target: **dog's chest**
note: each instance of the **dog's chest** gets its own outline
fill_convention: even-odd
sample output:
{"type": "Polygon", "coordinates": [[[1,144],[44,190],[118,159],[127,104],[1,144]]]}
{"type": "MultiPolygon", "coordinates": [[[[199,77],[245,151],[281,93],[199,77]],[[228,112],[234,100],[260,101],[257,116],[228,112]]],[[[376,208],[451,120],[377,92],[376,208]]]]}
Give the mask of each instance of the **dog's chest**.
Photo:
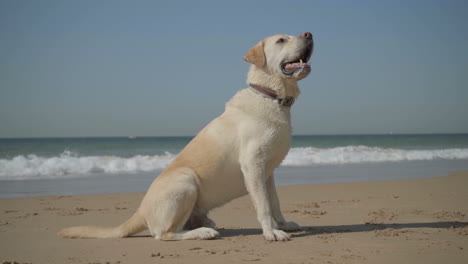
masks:
{"type": "Polygon", "coordinates": [[[282,161],[287,154],[291,144],[291,128],[290,109],[285,107],[279,106],[278,103],[268,98],[263,97],[253,93],[249,89],[244,89],[237,94],[227,105],[226,110],[238,129],[241,144],[239,156],[250,157],[256,157],[262,163],[266,165],[268,172],[279,166],[282,161]]]}
{"type": "Polygon", "coordinates": [[[275,124],[265,131],[263,140],[263,144],[261,144],[261,150],[265,155],[265,161],[267,170],[273,170],[279,166],[287,154],[290,148],[291,144],[291,128],[288,122],[283,124],[275,124]]]}

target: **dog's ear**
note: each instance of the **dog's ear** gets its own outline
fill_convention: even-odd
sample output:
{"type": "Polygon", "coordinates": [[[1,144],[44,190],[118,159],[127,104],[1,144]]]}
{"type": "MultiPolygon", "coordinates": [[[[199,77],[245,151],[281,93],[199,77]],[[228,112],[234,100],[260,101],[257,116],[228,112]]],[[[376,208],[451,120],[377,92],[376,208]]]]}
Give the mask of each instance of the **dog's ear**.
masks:
{"type": "Polygon", "coordinates": [[[266,61],[265,55],[264,52],[264,48],[263,41],[260,41],[259,43],[250,49],[244,57],[244,60],[255,65],[260,68],[264,66],[266,61]]]}

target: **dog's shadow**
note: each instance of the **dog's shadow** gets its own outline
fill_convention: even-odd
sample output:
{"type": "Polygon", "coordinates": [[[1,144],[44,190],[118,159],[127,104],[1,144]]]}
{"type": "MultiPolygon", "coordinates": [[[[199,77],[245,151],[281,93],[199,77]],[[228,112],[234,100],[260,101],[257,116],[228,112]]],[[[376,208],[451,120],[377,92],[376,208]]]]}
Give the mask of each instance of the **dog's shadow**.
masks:
{"type": "MultiPolygon", "coordinates": [[[[468,226],[468,222],[446,221],[448,222],[438,222],[416,223],[404,223],[382,224],[359,224],[351,225],[329,226],[302,226],[301,230],[290,232],[292,237],[303,237],[327,234],[334,234],[364,232],[368,232],[389,229],[407,229],[430,228],[438,229],[461,228],[468,226]]],[[[262,230],[258,228],[236,229],[222,229],[217,229],[222,237],[220,238],[226,237],[249,236],[262,234],[262,230]]]]}
{"type": "MultiPolygon", "coordinates": [[[[301,230],[289,232],[292,238],[297,237],[303,237],[327,234],[340,234],[345,233],[368,232],[389,229],[407,229],[430,228],[438,229],[461,228],[468,226],[468,222],[447,221],[445,222],[437,222],[413,223],[371,224],[340,225],[338,226],[302,226],[301,230]]],[[[259,228],[242,228],[238,229],[224,228],[215,228],[220,234],[220,239],[224,238],[246,236],[261,235],[263,231],[259,228]]],[[[131,238],[135,238],[152,237],[149,235],[142,234],[138,235],[132,235],[131,238]]]]}

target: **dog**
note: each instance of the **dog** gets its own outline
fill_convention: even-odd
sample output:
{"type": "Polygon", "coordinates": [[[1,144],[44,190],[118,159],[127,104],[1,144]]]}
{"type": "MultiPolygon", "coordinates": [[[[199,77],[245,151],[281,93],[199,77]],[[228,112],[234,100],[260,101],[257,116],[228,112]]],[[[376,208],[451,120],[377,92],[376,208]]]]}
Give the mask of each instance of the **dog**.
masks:
{"type": "Polygon", "coordinates": [[[221,235],[214,229],[216,225],[207,215],[210,210],[248,193],[252,200],[265,239],[269,241],[283,241],[291,239],[286,232],[300,229],[299,225],[293,222],[287,222],[280,211],[280,205],[275,186],[273,172],[281,163],[289,151],[291,143],[291,129],[290,108],[300,93],[298,81],[308,76],[311,70],[309,62],[313,49],[313,38],[311,33],[306,32],[296,36],[279,34],[263,39],[248,51],[243,59],[251,64],[247,78],[248,88],[239,91],[226,105],[225,112],[211,122],[196,135],[165,170],[154,180],[134,215],[120,226],[109,228],[90,226],[73,227],[62,230],[59,235],[65,238],[122,238],[148,229],[153,237],[160,240],[212,239],[221,235]]]}

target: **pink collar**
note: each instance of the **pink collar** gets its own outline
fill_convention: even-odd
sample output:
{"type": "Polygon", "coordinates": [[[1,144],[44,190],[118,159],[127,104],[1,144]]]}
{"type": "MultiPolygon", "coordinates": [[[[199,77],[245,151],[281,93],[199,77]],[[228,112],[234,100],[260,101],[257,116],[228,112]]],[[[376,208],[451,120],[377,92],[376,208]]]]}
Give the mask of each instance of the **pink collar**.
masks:
{"type": "Polygon", "coordinates": [[[263,94],[268,96],[274,100],[276,100],[278,104],[282,105],[283,106],[290,107],[294,104],[295,100],[295,98],[290,96],[284,98],[280,98],[273,90],[266,88],[264,88],[258,85],[250,83],[250,87],[259,92],[263,94]]]}

